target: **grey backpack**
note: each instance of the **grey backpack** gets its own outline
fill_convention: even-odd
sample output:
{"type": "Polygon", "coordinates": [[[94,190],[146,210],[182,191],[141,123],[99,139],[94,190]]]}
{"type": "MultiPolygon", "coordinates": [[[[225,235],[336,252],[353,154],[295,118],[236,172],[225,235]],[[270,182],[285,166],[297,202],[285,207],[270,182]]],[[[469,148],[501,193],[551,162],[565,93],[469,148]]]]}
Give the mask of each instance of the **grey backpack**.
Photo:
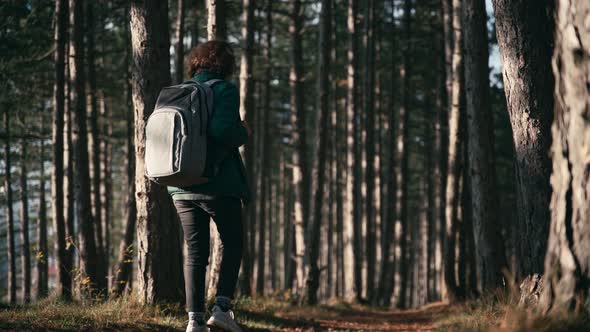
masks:
{"type": "Polygon", "coordinates": [[[209,181],[204,175],[207,156],[207,128],[213,113],[213,85],[221,80],[215,79],[203,83],[189,81],[162,89],[158,97],[154,112],[149,116],[146,126],[146,147],[145,152],[146,174],[148,178],[160,184],[169,186],[184,187],[203,183],[209,181]]]}

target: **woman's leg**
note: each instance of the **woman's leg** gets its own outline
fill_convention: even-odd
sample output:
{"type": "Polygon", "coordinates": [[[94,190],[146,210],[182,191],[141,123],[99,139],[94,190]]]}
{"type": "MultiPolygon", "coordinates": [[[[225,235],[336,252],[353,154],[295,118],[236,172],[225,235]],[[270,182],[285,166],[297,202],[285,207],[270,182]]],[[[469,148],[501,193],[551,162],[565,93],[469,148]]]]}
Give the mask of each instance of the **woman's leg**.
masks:
{"type": "Polygon", "coordinates": [[[175,201],[174,203],[181,223],[183,228],[184,238],[187,244],[187,256],[184,263],[184,270],[186,301],[186,308],[187,312],[192,312],[203,313],[205,310],[204,302],[206,268],[208,264],[210,235],[209,234],[209,215],[204,211],[193,201],[175,201]]]}
{"type": "Polygon", "coordinates": [[[222,257],[216,296],[231,299],[234,295],[240,267],[243,247],[242,226],[242,207],[241,202],[238,198],[230,197],[220,197],[210,201],[200,201],[199,204],[205,211],[211,215],[214,220],[221,239],[220,253],[222,253],[222,257]]]}

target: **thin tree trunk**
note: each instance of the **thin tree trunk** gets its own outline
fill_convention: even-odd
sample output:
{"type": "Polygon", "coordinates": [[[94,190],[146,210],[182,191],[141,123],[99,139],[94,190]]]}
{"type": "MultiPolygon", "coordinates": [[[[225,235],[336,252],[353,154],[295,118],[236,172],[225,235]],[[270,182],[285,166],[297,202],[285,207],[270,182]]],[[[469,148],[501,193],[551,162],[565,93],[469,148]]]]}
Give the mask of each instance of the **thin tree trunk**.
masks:
{"type": "Polygon", "coordinates": [[[184,31],[185,9],[184,0],[177,0],[177,10],[176,33],[175,58],[175,75],[174,82],[178,84],[183,82],[184,56],[184,31]]]}
{"type": "Polygon", "coordinates": [[[97,220],[97,223],[102,225],[103,253],[104,257],[101,258],[104,270],[105,281],[104,283],[107,289],[110,289],[108,282],[111,278],[110,273],[110,258],[111,254],[110,245],[111,215],[112,191],[112,148],[109,140],[113,135],[113,120],[111,117],[111,111],[105,99],[104,92],[100,91],[100,114],[104,121],[101,129],[105,136],[101,141],[101,145],[100,150],[102,151],[100,161],[100,171],[102,180],[100,186],[101,216],[102,220],[97,220]]]}
{"type": "MultiPolygon", "coordinates": [[[[254,28],[253,24],[254,6],[250,4],[250,0],[243,0],[243,18],[242,35],[244,47],[241,57],[240,74],[240,107],[242,119],[251,120],[255,114],[253,93],[254,83],[252,75],[253,68],[253,58],[254,28]]],[[[252,191],[252,200],[243,211],[245,221],[243,225],[244,229],[243,254],[241,272],[239,282],[241,294],[248,296],[252,294],[252,285],[253,263],[254,252],[251,250],[250,236],[255,231],[253,216],[255,216],[256,198],[256,190],[254,178],[254,140],[251,139],[245,146],[246,166],[249,183],[253,186],[252,191]]]]}
{"type": "Polygon", "coordinates": [[[4,113],[4,126],[6,138],[5,137],[4,153],[5,177],[4,184],[6,195],[6,206],[7,208],[6,215],[8,251],[7,253],[8,259],[8,300],[10,304],[16,304],[17,297],[16,292],[17,287],[16,282],[16,265],[14,223],[14,219],[13,202],[11,182],[11,172],[10,129],[10,115],[7,106],[4,113]]]}
{"type": "MultiPolygon", "coordinates": [[[[21,206],[20,211],[21,233],[21,245],[22,281],[23,283],[21,288],[23,303],[29,303],[31,299],[31,265],[30,252],[29,229],[29,204],[28,199],[27,170],[27,146],[26,139],[23,138],[20,143],[21,150],[20,171],[20,194],[21,206]]],[[[21,121],[24,125],[25,119],[21,117],[21,121]]]]}
{"type": "Polygon", "coordinates": [[[318,304],[317,293],[319,287],[320,271],[318,264],[320,249],[319,244],[322,219],[322,212],[324,195],[326,159],[328,147],[329,113],[329,77],[331,40],[331,26],[332,0],[322,0],[320,16],[319,57],[318,89],[319,93],[318,105],[320,129],[319,137],[317,184],[315,195],[314,211],[314,215],[306,236],[306,254],[309,266],[307,272],[305,302],[309,305],[318,304]]]}
{"type": "Polygon", "coordinates": [[[583,1],[558,0],[555,11],[555,46],[552,62],[555,81],[554,95],[555,101],[555,115],[552,127],[552,148],[553,172],[551,178],[553,192],[550,205],[551,219],[547,252],[545,262],[544,290],[540,302],[542,310],[559,315],[565,311],[588,312],[588,281],[590,277],[590,243],[588,239],[590,232],[590,194],[588,166],[590,140],[590,121],[588,117],[588,106],[590,95],[588,90],[589,80],[590,48],[590,27],[587,23],[587,14],[590,9],[590,3],[583,1]]]}
{"type": "Polygon", "coordinates": [[[346,218],[344,226],[346,236],[344,254],[346,258],[346,273],[348,277],[346,281],[346,297],[350,299],[354,298],[358,301],[362,296],[362,261],[361,238],[362,234],[361,227],[362,210],[361,205],[361,165],[360,161],[361,155],[359,119],[360,115],[358,111],[358,62],[359,54],[357,24],[358,8],[359,4],[357,0],[349,0],[347,12],[348,45],[347,58],[347,135],[347,182],[346,186],[347,204],[346,218]]]}
{"type": "MultiPolygon", "coordinates": [[[[444,238],[443,245],[444,285],[442,297],[445,302],[454,302],[457,298],[457,283],[455,275],[455,236],[458,222],[458,218],[461,160],[461,130],[460,125],[462,121],[463,113],[462,107],[463,81],[462,37],[461,0],[452,0],[452,8],[443,7],[445,11],[445,16],[450,15],[451,32],[446,36],[453,39],[450,73],[447,67],[447,74],[451,74],[451,78],[447,80],[447,87],[450,91],[448,129],[449,136],[448,143],[448,171],[445,191],[446,195],[445,210],[444,238]]],[[[445,54],[449,51],[449,45],[445,45],[445,54]]]]}
{"type": "Polygon", "coordinates": [[[55,64],[55,79],[53,97],[53,113],[52,140],[53,144],[52,151],[53,167],[51,175],[52,199],[52,211],[53,227],[55,234],[54,246],[56,263],[58,273],[57,282],[57,294],[66,300],[71,299],[71,279],[70,272],[72,265],[72,257],[68,252],[66,248],[66,227],[64,214],[64,107],[66,94],[64,90],[66,82],[65,77],[65,61],[68,15],[68,0],[56,0],[55,16],[56,20],[55,29],[55,52],[54,56],[55,64]]]}
{"type": "Polygon", "coordinates": [[[227,32],[226,17],[227,13],[226,6],[227,8],[226,0],[207,0],[208,15],[207,28],[207,36],[208,40],[227,40],[227,32]]]}
{"type": "Polygon", "coordinates": [[[403,38],[404,42],[403,51],[403,69],[400,71],[402,83],[402,104],[400,108],[400,120],[401,118],[400,132],[402,141],[400,145],[401,165],[401,179],[400,183],[401,193],[401,207],[400,215],[401,225],[400,246],[401,250],[400,257],[400,275],[401,279],[398,305],[401,309],[408,307],[407,296],[407,287],[409,262],[408,259],[408,233],[409,219],[408,215],[409,201],[408,197],[409,191],[409,144],[410,138],[409,123],[410,89],[411,61],[409,56],[409,52],[411,48],[411,22],[412,0],[405,0],[404,5],[404,19],[403,38]]]}
{"type": "Polygon", "coordinates": [[[135,179],[137,204],[138,282],[140,300],[145,303],[153,303],[161,301],[179,302],[183,300],[184,294],[182,267],[182,248],[180,240],[180,224],[166,188],[149,181],[145,175],[145,130],[146,120],[153,110],[159,90],[170,83],[170,68],[168,21],[168,9],[167,2],[154,0],[144,1],[134,0],[131,4],[131,32],[133,51],[133,74],[132,84],[135,113],[135,142],[136,166],[135,179]]]}
{"type": "Polygon", "coordinates": [[[89,116],[90,133],[89,138],[89,151],[91,162],[91,186],[92,214],[94,222],[94,230],[96,245],[96,255],[97,261],[92,263],[96,265],[97,276],[96,283],[97,289],[101,292],[107,289],[107,269],[105,261],[106,254],[105,249],[105,240],[103,236],[102,218],[101,185],[107,179],[102,177],[101,168],[101,149],[100,130],[98,122],[99,114],[97,99],[98,92],[96,79],[95,40],[96,29],[94,3],[91,1],[86,4],[86,20],[87,62],[88,86],[89,116]]]}
{"type": "Polygon", "coordinates": [[[502,269],[507,267],[501,229],[497,224],[497,209],[498,205],[495,172],[493,129],[493,120],[490,107],[489,95],[488,52],[485,4],[484,0],[466,1],[463,8],[464,33],[466,109],[467,119],[469,172],[470,176],[473,213],[473,227],[478,268],[478,274],[482,281],[481,290],[488,290],[502,285],[503,280],[502,269]]]}
{"type": "MultiPolygon", "coordinates": [[[[37,233],[37,240],[38,244],[37,253],[37,299],[48,297],[48,263],[49,257],[47,235],[47,217],[46,192],[45,165],[45,140],[40,140],[40,159],[39,182],[39,203],[37,233]]],[[[42,123],[42,133],[45,134],[44,126],[42,123]]]]}
{"type": "Polygon", "coordinates": [[[527,1],[493,0],[496,20],[496,32],[502,58],[503,79],[507,105],[512,127],[515,156],[515,166],[518,232],[518,241],[514,245],[518,251],[515,256],[518,262],[519,271],[516,271],[518,277],[543,272],[544,257],[546,253],[550,219],[549,207],[551,192],[549,180],[551,172],[551,161],[549,157],[549,150],[551,143],[551,133],[550,128],[553,118],[554,101],[552,92],[554,80],[550,62],[552,51],[554,27],[553,22],[553,0],[532,4],[527,1]]]}
{"type": "Polygon", "coordinates": [[[365,70],[365,99],[364,112],[366,116],[366,170],[365,174],[366,192],[365,204],[366,212],[366,231],[365,248],[367,264],[366,273],[366,285],[367,299],[371,304],[374,300],[375,282],[376,258],[376,238],[375,179],[376,175],[375,168],[376,153],[375,148],[375,133],[376,129],[375,116],[375,71],[374,67],[375,61],[375,43],[374,39],[375,25],[375,4],[374,0],[368,0],[366,4],[365,25],[366,23],[365,35],[366,43],[365,70]]]}

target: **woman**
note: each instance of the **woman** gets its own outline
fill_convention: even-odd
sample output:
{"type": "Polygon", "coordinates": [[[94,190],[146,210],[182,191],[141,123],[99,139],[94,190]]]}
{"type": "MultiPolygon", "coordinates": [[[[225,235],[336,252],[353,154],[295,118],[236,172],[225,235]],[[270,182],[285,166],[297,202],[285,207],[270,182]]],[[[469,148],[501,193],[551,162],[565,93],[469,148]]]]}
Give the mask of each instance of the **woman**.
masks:
{"type": "Polygon", "coordinates": [[[198,82],[206,82],[212,80],[219,80],[212,86],[214,101],[214,107],[208,130],[208,142],[206,170],[216,170],[207,183],[184,188],[168,187],[168,191],[172,197],[184,231],[184,237],[188,247],[188,254],[185,260],[184,271],[186,295],[186,309],[190,315],[186,332],[208,331],[208,326],[230,331],[240,331],[231,309],[231,300],[234,294],[242,257],[242,202],[248,200],[249,190],[245,175],[245,169],[239,153],[238,148],[245,143],[250,135],[250,130],[246,123],[240,120],[239,109],[239,95],[237,87],[227,80],[233,73],[235,68],[235,59],[230,43],[219,41],[210,41],[200,45],[191,51],[187,64],[187,73],[198,82]],[[214,221],[221,238],[220,250],[222,256],[215,302],[211,315],[205,326],[205,278],[209,257],[210,240],[209,225],[210,217],[214,221]]]}

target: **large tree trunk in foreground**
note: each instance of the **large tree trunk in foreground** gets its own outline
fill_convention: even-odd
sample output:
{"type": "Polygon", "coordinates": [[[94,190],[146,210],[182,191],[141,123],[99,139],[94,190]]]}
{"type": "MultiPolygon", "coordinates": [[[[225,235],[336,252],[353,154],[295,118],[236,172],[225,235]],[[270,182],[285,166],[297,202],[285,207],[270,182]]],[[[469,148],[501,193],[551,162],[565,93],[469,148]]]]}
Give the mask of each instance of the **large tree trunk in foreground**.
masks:
{"type": "Polygon", "coordinates": [[[207,28],[207,36],[208,40],[227,40],[227,23],[226,25],[227,5],[226,0],[207,0],[208,15],[207,28]]]}
{"type": "Polygon", "coordinates": [[[319,136],[317,184],[315,195],[314,213],[306,235],[306,254],[309,265],[307,271],[305,302],[309,305],[315,305],[318,301],[317,295],[320,279],[319,259],[320,247],[320,236],[324,195],[324,188],[326,180],[326,158],[328,150],[329,110],[329,70],[330,66],[331,30],[332,0],[322,0],[321,4],[319,46],[319,58],[318,89],[319,93],[318,106],[320,130],[319,136]]]}
{"type": "Polygon", "coordinates": [[[553,91],[554,81],[550,63],[553,41],[553,1],[532,2],[523,0],[494,0],[494,9],[496,20],[496,32],[502,58],[503,80],[509,114],[512,127],[515,157],[518,235],[515,245],[518,249],[516,256],[520,270],[516,271],[517,277],[543,272],[544,257],[546,252],[550,218],[549,205],[551,194],[549,179],[551,172],[551,162],[549,155],[551,140],[550,128],[553,118],[553,91]]]}
{"type": "Polygon", "coordinates": [[[590,2],[561,0],[556,5],[555,48],[552,61],[555,78],[555,115],[552,127],[552,148],[553,172],[551,178],[553,193],[551,200],[551,221],[547,253],[545,263],[544,291],[541,297],[542,310],[557,313],[568,310],[588,311],[590,267],[590,191],[588,170],[590,163],[590,120],[588,116],[590,73],[590,26],[586,23],[590,9],[590,2]]]}
{"type": "MultiPolygon", "coordinates": [[[[21,206],[20,211],[21,233],[21,246],[22,280],[23,282],[21,291],[24,304],[25,303],[29,303],[31,299],[31,275],[29,229],[29,213],[27,170],[26,164],[27,158],[27,144],[26,139],[23,138],[20,143],[21,149],[20,172],[20,191],[21,206]]],[[[21,122],[24,122],[24,118],[21,118],[21,122]]]]}
{"type": "Polygon", "coordinates": [[[463,2],[464,36],[466,104],[468,143],[468,159],[473,215],[473,227],[477,260],[478,274],[481,279],[481,290],[489,290],[502,285],[502,269],[506,267],[506,261],[501,230],[497,223],[497,194],[495,172],[493,129],[493,119],[489,102],[488,49],[485,5],[484,0],[476,0],[463,2]]]}
{"type": "Polygon", "coordinates": [[[6,107],[3,115],[4,121],[5,138],[4,151],[4,164],[5,170],[4,187],[6,198],[6,212],[7,238],[8,275],[8,300],[10,304],[16,304],[16,267],[14,223],[14,218],[13,203],[11,181],[11,169],[10,146],[10,116],[8,107],[6,107]]]}
{"type": "Polygon", "coordinates": [[[94,229],[94,223],[91,208],[89,163],[88,148],[86,102],[85,97],[84,44],[84,34],[83,1],[70,0],[70,23],[72,27],[72,39],[70,47],[70,80],[72,87],[70,92],[72,103],[72,122],[73,134],[72,138],[75,162],[74,166],[75,188],[74,192],[76,201],[75,214],[80,226],[80,243],[79,247],[80,257],[80,270],[84,278],[81,286],[83,291],[92,291],[103,282],[98,280],[97,253],[94,229]]]}
{"type": "Polygon", "coordinates": [[[445,194],[445,202],[443,202],[446,207],[444,213],[445,222],[442,226],[444,235],[443,244],[443,264],[444,268],[443,277],[444,284],[442,297],[443,301],[452,302],[457,299],[457,283],[455,275],[455,243],[458,220],[459,196],[460,187],[459,182],[461,166],[461,121],[464,112],[462,103],[463,95],[463,65],[461,7],[461,0],[453,0],[450,8],[448,3],[443,2],[443,7],[445,18],[445,24],[450,24],[449,31],[445,30],[447,39],[452,39],[452,46],[445,43],[445,52],[447,59],[447,81],[447,89],[449,96],[448,135],[448,162],[445,194]],[[452,51],[449,68],[449,52],[452,51]]]}
{"type": "Polygon", "coordinates": [[[131,2],[131,30],[133,53],[133,102],[135,110],[135,135],[137,220],[138,264],[138,285],[140,300],[145,303],[154,303],[160,301],[182,302],[184,293],[182,267],[182,249],[180,241],[180,224],[166,188],[148,180],[145,174],[145,130],[146,120],[153,111],[159,91],[163,87],[170,84],[170,67],[168,21],[168,2],[155,0],[143,1],[136,0],[131,2]]]}
{"type": "Polygon", "coordinates": [[[71,298],[71,278],[70,274],[71,266],[71,257],[66,249],[66,233],[64,211],[64,134],[65,78],[65,52],[68,18],[68,0],[57,0],[55,14],[56,19],[55,30],[55,78],[53,98],[52,154],[53,160],[53,167],[51,175],[52,199],[52,210],[53,228],[55,236],[54,245],[55,255],[57,270],[57,294],[66,299],[71,298]]]}

